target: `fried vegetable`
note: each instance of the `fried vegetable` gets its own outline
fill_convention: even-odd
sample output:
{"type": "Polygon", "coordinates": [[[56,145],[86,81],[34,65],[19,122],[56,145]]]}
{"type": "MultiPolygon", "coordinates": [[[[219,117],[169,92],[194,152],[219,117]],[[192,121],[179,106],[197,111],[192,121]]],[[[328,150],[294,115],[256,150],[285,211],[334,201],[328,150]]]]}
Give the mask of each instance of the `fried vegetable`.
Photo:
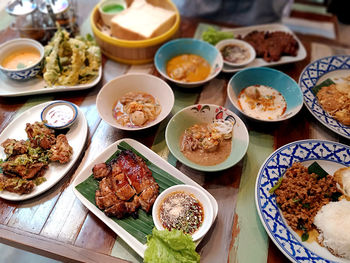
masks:
{"type": "Polygon", "coordinates": [[[87,38],[80,36],[71,39],[68,32],[63,29],[59,28],[47,46],[45,46],[45,62],[43,72],[44,72],[43,76],[48,86],[59,85],[71,86],[79,84],[88,83],[98,75],[101,62],[101,54],[100,49],[96,44],[91,35],[87,35],[87,38]]]}
{"type": "Polygon", "coordinates": [[[234,38],[234,37],[233,33],[229,32],[219,31],[215,29],[216,28],[210,26],[210,27],[206,28],[208,29],[202,33],[202,39],[207,42],[213,45],[217,44],[220,41],[226,39],[234,38]]]}

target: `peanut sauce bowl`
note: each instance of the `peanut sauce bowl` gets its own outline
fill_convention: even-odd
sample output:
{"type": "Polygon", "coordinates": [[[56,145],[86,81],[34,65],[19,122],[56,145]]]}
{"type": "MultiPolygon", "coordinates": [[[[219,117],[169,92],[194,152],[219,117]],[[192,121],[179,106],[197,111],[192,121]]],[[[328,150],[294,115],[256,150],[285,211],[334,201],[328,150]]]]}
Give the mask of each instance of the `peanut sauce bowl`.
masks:
{"type": "MultiPolygon", "coordinates": [[[[195,200],[197,205],[192,205],[190,206],[201,207],[200,212],[202,216],[201,222],[198,227],[197,230],[190,234],[194,242],[200,239],[207,233],[211,226],[213,222],[214,218],[214,210],[209,198],[207,194],[196,186],[188,185],[175,185],[164,190],[157,198],[153,206],[152,213],[153,220],[155,225],[158,230],[163,230],[169,228],[164,227],[160,218],[161,210],[165,203],[168,198],[172,203],[176,202],[176,205],[171,207],[170,215],[180,212],[188,211],[187,209],[179,204],[179,202],[175,201],[172,195],[179,194],[185,196],[190,197],[190,199],[195,200]]],[[[195,212],[193,218],[187,217],[187,220],[180,225],[189,227],[191,220],[196,220],[201,221],[198,218],[195,212]]],[[[178,200],[181,198],[175,198],[178,200]]],[[[181,201],[185,201],[183,198],[181,201]]]]}
{"type": "MultiPolygon", "coordinates": [[[[234,108],[244,116],[255,121],[264,122],[277,122],[286,120],[297,114],[301,109],[303,105],[303,95],[299,86],[291,77],[280,71],[265,67],[257,67],[255,68],[248,68],[240,71],[233,76],[230,80],[227,87],[227,95],[234,108]],[[264,86],[283,96],[285,102],[284,105],[284,110],[282,114],[278,115],[274,115],[273,111],[268,108],[264,111],[262,109],[261,116],[259,112],[255,112],[254,115],[242,109],[242,106],[239,100],[240,96],[245,88],[253,86],[264,86]]],[[[269,97],[261,94],[261,98],[269,97]]],[[[276,104],[271,106],[276,107],[276,104]]]]}

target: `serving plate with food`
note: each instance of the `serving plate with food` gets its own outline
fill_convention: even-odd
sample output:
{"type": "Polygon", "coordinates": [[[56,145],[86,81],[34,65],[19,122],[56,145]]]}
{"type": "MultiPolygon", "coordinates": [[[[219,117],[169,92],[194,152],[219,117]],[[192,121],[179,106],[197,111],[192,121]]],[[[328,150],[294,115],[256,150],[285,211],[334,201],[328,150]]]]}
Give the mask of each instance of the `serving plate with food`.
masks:
{"type": "Polygon", "coordinates": [[[165,136],[167,145],[172,154],[180,161],[186,165],[196,170],[212,172],[226,169],[234,165],[242,159],[246,152],[249,144],[249,134],[242,120],[235,114],[229,110],[220,106],[209,104],[197,104],[184,108],[172,117],[167,126],[165,136]]]}
{"type": "Polygon", "coordinates": [[[350,147],[336,142],[316,140],[301,140],[282,146],[269,156],[261,167],[257,176],[255,194],[257,208],[261,221],[270,237],[281,251],[293,262],[350,262],[349,250],[350,242],[348,232],[344,230],[350,226],[348,220],[350,209],[349,187],[350,171],[350,147]]]}
{"type": "Polygon", "coordinates": [[[41,121],[41,113],[45,107],[52,103],[48,102],[33,107],[24,112],[12,121],[3,131],[0,135],[0,160],[1,177],[0,184],[1,188],[0,197],[4,199],[15,201],[25,200],[36,196],[44,192],[49,189],[59,181],[71,168],[80,155],[85,143],[87,135],[87,122],[84,115],[80,109],[75,106],[77,110],[77,116],[72,126],[64,130],[54,130],[45,126],[45,123],[41,121]]]}
{"type": "Polygon", "coordinates": [[[146,249],[147,235],[150,235],[155,227],[151,213],[153,203],[156,201],[158,194],[170,187],[176,185],[190,185],[205,193],[212,207],[212,224],[216,217],[218,212],[218,206],[215,198],[203,188],[145,146],[134,140],[130,139],[122,139],[112,144],[82,171],[73,182],[74,192],[79,200],[93,213],[115,232],[132,248],[143,258],[146,249]],[[115,192],[111,194],[109,189],[115,189],[115,192]],[[117,185],[112,186],[115,181],[117,185]],[[136,174],[131,172],[136,170],[136,174]]]}
{"type": "MultiPolygon", "coordinates": [[[[223,32],[232,34],[230,35],[223,35],[224,38],[230,37],[242,40],[253,46],[256,52],[256,58],[250,63],[243,67],[232,67],[225,63],[222,71],[230,73],[238,71],[246,67],[251,67],[272,66],[295,62],[302,60],[306,57],[306,51],[303,45],[296,35],[287,27],[281,24],[269,24],[252,26],[229,29],[223,28],[223,32]]],[[[210,32],[214,29],[209,29],[208,33],[203,32],[202,39],[212,41],[212,39],[216,40],[216,32],[210,32]]]]}
{"type": "Polygon", "coordinates": [[[100,49],[89,34],[86,38],[79,36],[74,38],[69,36],[69,33],[63,29],[59,28],[48,44],[43,48],[40,43],[33,40],[21,39],[17,39],[6,42],[0,46],[1,53],[0,60],[1,67],[0,82],[1,87],[0,96],[8,97],[29,95],[56,92],[79,90],[90,88],[97,84],[101,78],[102,74],[101,58],[100,49]]]}
{"type": "Polygon", "coordinates": [[[350,87],[350,56],[342,55],[336,56],[324,57],[309,64],[302,72],[299,79],[299,85],[303,93],[304,103],[308,109],[315,118],[329,129],[346,138],[350,139],[350,97],[349,93],[350,87]]]}

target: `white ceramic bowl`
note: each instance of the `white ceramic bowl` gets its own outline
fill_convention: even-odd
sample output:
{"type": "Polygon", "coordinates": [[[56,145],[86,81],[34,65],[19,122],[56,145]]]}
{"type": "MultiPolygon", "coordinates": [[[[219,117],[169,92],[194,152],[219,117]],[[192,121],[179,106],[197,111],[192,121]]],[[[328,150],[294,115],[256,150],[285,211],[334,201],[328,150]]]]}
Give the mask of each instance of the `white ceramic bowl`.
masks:
{"type": "Polygon", "coordinates": [[[202,204],[204,212],[204,218],[202,224],[197,231],[192,234],[193,242],[203,237],[208,231],[212,225],[214,216],[213,207],[208,196],[200,189],[194,186],[188,185],[176,185],[171,187],[170,187],[163,191],[157,198],[153,206],[152,213],[153,220],[155,225],[158,230],[163,230],[164,228],[161,223],[159,219],[159,209],[161,205],[163,200],[170,194],[174,192],[184,192],[192,195],[202,204]]]}
{"type": "Polygon", "coordinates": [[[69,127],[74,123],[77,118],[78,114],[78,110],[76,105],[70,102],[60,100],[62,101],[55,101],[51,103],[44,108],[41,113],[41,120],[46,123],[44,124],[48,127],[54,129],[64,129],[69,127]],[[57,124],[56,125],[53,121],[52,123],[48,120],[57,120],[57,124]],[[54,119],[51,118],[50,115],[54,115],[54,119]]]}
{"type": "Polygon", "coordinates": [[[179,86],[188,88],[197,87],[203,85],[211,80],[217,76],[221,71],[223,67],[223,59],[220,52],[213,46],[208,43],[207,42],[191,38],[179,38],[181,39],[176,39],[169,42],[160,47],[156,53],[154,59],[155,66],[159,73],[165,78],[179,86]],[[200,56],[206,60],[210,64],[211,68],[211,72],[207,78],[201,81],[191,82],[178,81],[173,79],[169,77],[166,71],[166,65],[168,61],[174,57],[183,54],[192,54],[200,56]]]}
{"type": "Polygon", "coordinates": [[[41,70],[42,64],[44,57],[44,47],[37,41],[31,39],[23,38],[17,38],[19,39],[14,39],[6,42],[0,45],[0,70],[7,76],[15,80],[26,80],[31,78],[37,75],[41,70]],[[13,52],[24,49],[27,47],[34,48],[40,53],[40,58],[36,64],[20,69],[10,69],[2,67],[2,62],[6,57],[8,55],[13,52]]]}
{"type": "Polygon", "coordinates": [[[245,66],[249,64],[255,59],[256,55],[255,49],[248,43],[242,40],[236,39],[226,39],[221,41],[216,44],[216,47],[219,51],[222,54],[224,63],[230,66],[235,67],[241,67],[245,66]],[[221,51],[226,45],[235,45],[240,46],[247,50],[249,53],[249,57],[245,60],[239,63],[236,63],[225,60],[225,59],[221,51]]]}
{"type": "Polygon", "coordinates": [[[110,125],[116,128],[124,130],[139,130],[151,127],[162,121],[170,112],[174,104],[174,95],[172,90],[168,84],[160,78],[148,74],[136,73],[134,74],[129,74],[118,77],[105,84],[97,95],[96,103],[98,112],[101,118],[110,125]],[[117,122],[112,113],[117,100],[129,92],[144,92],[150,94],[157,100],[161,107],[161,111],[157,118],[143,126],[139,127],[133,127],[123,126],[117,122]]]}

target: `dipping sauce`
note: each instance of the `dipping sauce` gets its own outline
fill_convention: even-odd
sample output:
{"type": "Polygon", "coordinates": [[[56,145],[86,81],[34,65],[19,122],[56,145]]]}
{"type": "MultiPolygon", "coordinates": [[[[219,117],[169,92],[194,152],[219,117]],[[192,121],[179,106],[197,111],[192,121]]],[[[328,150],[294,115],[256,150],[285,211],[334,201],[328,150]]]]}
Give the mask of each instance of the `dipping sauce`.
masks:
{"type": "Polygon", "coordinates": [[[215,165],[220,163],[226,160],[230,154],[231,150],[233,127],[233,123],[229,121],[217,121],[210,124],[196,124],[185,130],[183,134],[180,139],[180,146],[181,151],[186,158],[195,163],[200,165],[209,166],[215,165]]]}
{"type": "Polygon", "coordinates": [[[152,95],[142,92],[128,92],[117,101],[113,109],[113,116],[119,124],[123,125],[121,126],[138,127],[143,126],[157,118],[161,111],[161,106],[152,95]]]}
{"type": "Polygon", "coordinates": [[[211,71],[211,67],[209,63],[203,58],[197,55],[191,54],[185,54],[176,56],[168,61],[166,67],[166,71],[169,77],[173,79],[178,81],[191,82],[195,82],[205,80],[209,75],[211,71]]]}
{"type": "Polygon", "coordinates": [[[264,120],[276,120],[280,118],[285,113],[287,106],[286,102],[284,98],[281,93],[274,89],[270,87],[262,85],[254,85],[246,88],[241,91],[238,97],[238,103],[241,110],[248,115],[254,118],[264,120]]]}
{"type": "Polygon", "coordinates": [[[231,63],[237,64],[241,64],[250,59],[251,55],[251,54],[248,49],[248,48],[243,45],[237,44],[228,44],[220,49],[220,51],[222,55],[224,60],[231,63]]]}
{"type": "Polygon", "coordinates": [[[48,111],[45,117],[46,123],[51,126],[55,126],[60,127],[58,126],[63,126],[71,122],[74,117],[74,113],[73,109],[66,105],[56,105],[58,106],[54,106],[50,109],[48,111]]]}
{"type": "Polygon", "coordinates": [[[37,49],[29,47],[25,49],[16,51],[11,53],[6,57],[3,59],[2,64],[1,62],[2,67],[9,69],[21,69],[26,68],[35,64],[40,60],[40,53],[37,49]]]}
{"type": "Polygon", "coordinates": [[[159,214],[159,219],[163,227],[169,230],[173,229],[182,230],[184,233],[191,234],[195,233],[200,227],[202,225],[204,218],[204,212],[202,204],[200,203],[194,195],[187,193],[183,191],[177,191],[172,193],[171,193],[165,197],[160,206],[158,216],[159,214]]]}
{"type": "Polygon", "coordinates": [[[102,7],[102,11],[106,13],[113,14],[113,13],[117,13],[124,10],[124,7],[122,5],[118,4],[108,4],[110,5],[106,5],[102,7]]]}

